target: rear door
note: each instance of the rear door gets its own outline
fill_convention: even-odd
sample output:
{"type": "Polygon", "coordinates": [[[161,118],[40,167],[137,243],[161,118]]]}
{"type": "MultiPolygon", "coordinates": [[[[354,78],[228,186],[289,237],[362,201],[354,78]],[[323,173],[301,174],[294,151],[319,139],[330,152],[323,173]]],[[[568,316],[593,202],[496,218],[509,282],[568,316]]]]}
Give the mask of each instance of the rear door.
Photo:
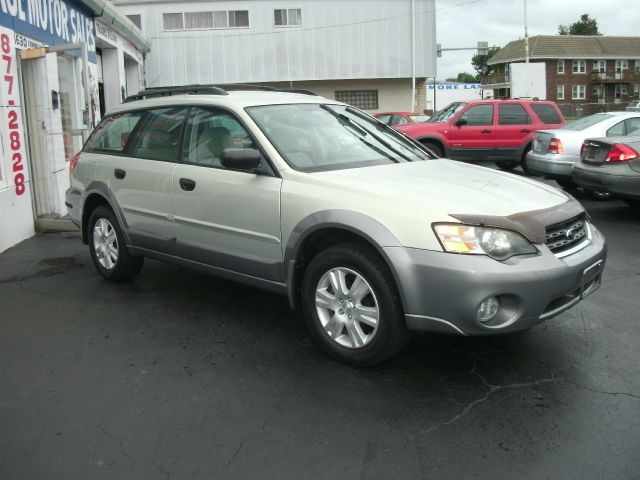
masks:
{"type": "Polygon", "coordinates": [[[226,148],[256,148],[254,141],[241,123],[231,113],[213,108],[192,108],[186,126],[183,144],[182,163],[177,166],[173,179],[174,210],[177,233],[177,254],[181,257],[196,262],[247,275],[275,281],[283,281],[280,221],[280,195],[281,179],[273,174],[228,170],[220,163],[220,153],[226,148]]]}
{"type": "Polygon", "coordinates": [[[503,160],[518,161],[524,146],[529,140],[533,133],[531,117],[521,103],[499,103],[497,107],[498,118],[497,119],[496,148],[492,159],[498,161],[503,160]]]}
{"type": "Polygon", "coordinates": [[[450,156],[454,159],[473,162],[479,162],[488,160],[493,157],[495,137],[494,118],[494,104],[488,103],[486,104],[472,105],[466,108],[449,123],[449,128],[444,134],[448,138],[450,146],[450,156]],[[465,124],[458,124],[461,120],[465,124]]]}
{"type": "Polygon", "coordinates": [[[143,248],[173,254],[174,249],[175,227],[172,218],[172,178],[178,156],[178,148],[186,110],[182,108],[166,108],[111,116],[113,123],[105,140],[114,148],[120,146],[121,152],[102,155],[96,166],[98,179],[105,179],[124,218],[125,226],[134,245],[143,248]]]}

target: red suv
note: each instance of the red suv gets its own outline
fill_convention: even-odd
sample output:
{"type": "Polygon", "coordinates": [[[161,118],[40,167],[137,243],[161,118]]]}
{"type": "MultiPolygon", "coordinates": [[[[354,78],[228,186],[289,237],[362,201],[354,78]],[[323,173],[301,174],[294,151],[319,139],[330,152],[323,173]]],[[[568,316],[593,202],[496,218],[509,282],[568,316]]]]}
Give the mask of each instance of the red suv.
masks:
{"type": "Polygon", "coordinates": [[[471,102],[454,102],[440,111],[425,123],[394,126],[395,129],[421,142],[439,156],[460,160],[473,162],[494,161],[501,169],[510,170],[521,164],[531,147],[534,131],[542,129],[561,128],[564,124],[564,118],[555,103],[547,101],[519,100],[486,100],[471,102]]]}

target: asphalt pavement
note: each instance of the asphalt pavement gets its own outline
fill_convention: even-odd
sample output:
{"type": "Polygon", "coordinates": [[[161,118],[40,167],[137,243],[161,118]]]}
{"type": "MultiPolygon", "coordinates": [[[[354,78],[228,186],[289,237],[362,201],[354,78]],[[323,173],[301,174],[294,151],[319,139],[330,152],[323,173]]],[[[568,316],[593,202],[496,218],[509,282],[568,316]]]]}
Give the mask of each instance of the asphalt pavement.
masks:
{"type": "Polygon", "coordinates": [[[148,259],[136,280],[118,285],[103,280],[95,270],[78,233],[39,234],[0,255],[0,479],[466,479],[640,479],[640,213],[619,201],[598,202],[581,199],[610,244],[602,288],[571,310],[522,334],[482,338],[417,335],[400,355],[375,368],[355,369],[329,360],[312,344],[298,313],[289,310],[286,298],[148,259]]]}

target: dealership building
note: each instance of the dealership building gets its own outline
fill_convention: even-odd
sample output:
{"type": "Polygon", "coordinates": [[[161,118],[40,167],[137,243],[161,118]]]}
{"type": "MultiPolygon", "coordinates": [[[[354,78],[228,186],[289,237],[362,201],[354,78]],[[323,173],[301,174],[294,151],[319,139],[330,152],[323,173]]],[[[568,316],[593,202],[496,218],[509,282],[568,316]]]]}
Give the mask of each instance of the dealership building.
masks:
{"type": "Polygon", "coordinates": [[[135,25],[106,0],[1,0],[0,5],[0,48],[3,74],[0,78],[0,130],[2,146],[0,161],[0,252],[33,235],[36,230],[47,227],[66,214],[64,196],[69,184],[69,162],[106,110],[120,103],[127,94],[137,93],[144,84],[144,55],[151,46],[135,25]]]}
{"type": "Polygon", "coordinates": [[[284,0],[175,1],[159,0],[114,0],[114,4],[134,22],[151,42],[152,48],[146,62],[147,86],[154,87],[194,84],[253,83],[285,88],[308,89],[328,98],[343,101],[371,112],[387,110],[425,110],[426,78],[435,76],[436,65],[435,22],[435,0],[284,0]]]}

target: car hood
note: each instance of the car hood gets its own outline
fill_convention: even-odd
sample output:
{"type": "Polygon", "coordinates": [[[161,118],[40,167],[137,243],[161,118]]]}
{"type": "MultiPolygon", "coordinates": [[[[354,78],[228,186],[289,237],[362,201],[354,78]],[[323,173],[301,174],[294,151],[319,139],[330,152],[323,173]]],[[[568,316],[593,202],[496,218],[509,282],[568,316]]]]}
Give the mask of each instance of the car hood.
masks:
{"type": "Polygon", "coordinates": [[[431,160],[325,172],[312,174],[320,180],[330,181],[333,187],[342,187],[341,191],[356,194],[363,194],[373,202],[379,202],[396,209],[428,211],[430,219],[461,214],[497,216],[508,216],[518,213],[551,208],[569,201],[570,197],[562,191],[539,182],[508,173],[446,159],[431,160]]]}

